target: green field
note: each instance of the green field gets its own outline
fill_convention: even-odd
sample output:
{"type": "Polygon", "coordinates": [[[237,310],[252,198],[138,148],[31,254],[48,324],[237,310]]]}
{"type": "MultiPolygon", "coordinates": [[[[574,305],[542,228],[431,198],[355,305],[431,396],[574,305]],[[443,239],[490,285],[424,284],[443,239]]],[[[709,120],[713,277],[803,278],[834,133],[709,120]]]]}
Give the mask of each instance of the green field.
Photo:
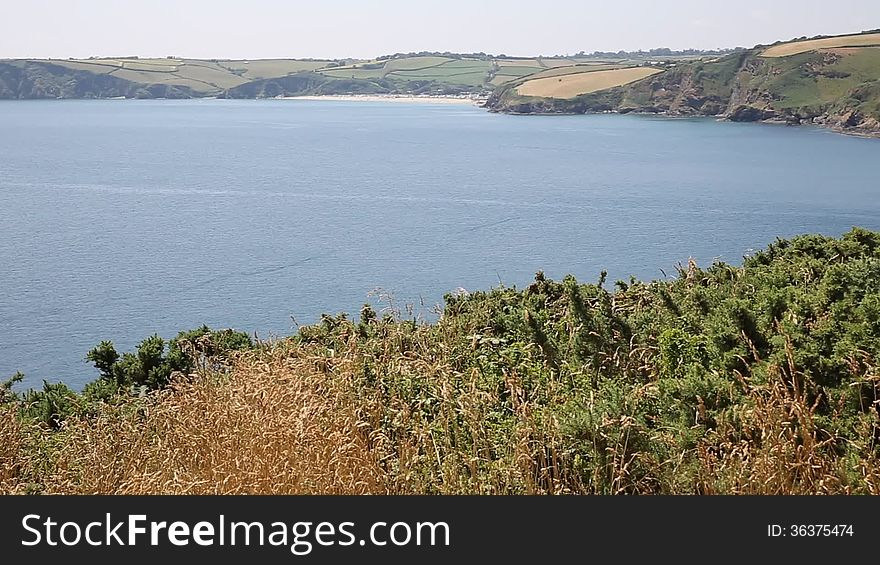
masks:
{"type": "Polygon", "coordinates": [[[453,62],[453,59],[442,57],[410,57],[412,58],[395,59],[389,60],[383,67],[386,72],[421,70],[437,67],[453,62]]]}
{"type": "Polygon", "coordinates": [[[497,75],[488,83],[494,87],[501,86],[510,82],[517,79],[519,77],[515,77],[506,75],[497,75]]]}
{"type": "Polygon", "coordinates": [[[542,72],[547,69],[541,67],[521,66],[499,65],[498,70],[496,74],[517,77],[523,77],[542,72]]]}
{"type": "Polygon", "coordinates": [[[557,67],[545,70],[530,77],[532,79],[544,78],[557,76],[561,76],[580,73],[607,70],[612,70],[624,68],[624,65],[606,64],[580,64],[573,66],[557,67]]]}
{"type": "Polygon", "coordinates": [[[332,61],[308,61],[277,59],[245,61],[224,60],[218,61],[219,65],[248,80],[258,80],[285,76],[296,73],[313,71],[326,67],[332,61]]]}
{"type": "MultiPolygon", "coordinates": [[[[60,66],[80,76],[52,78],[58,71],[46,71],[30,89],[38,96],[67,97],[66,92],[82,92],[81,81],[89,81],[82,73],[111,76],[126,83],[101,88],[90,97],[117,96],[134,93],[138,96],[162,96],[163,88],[174,87],[173,96],[268,96],[310,94],[379,93],[479,93],[487,95],[495,88],[537,77],[560,76],[582,71],[588,66],[603,70],[622,67],[622,60],[592,57],[500,57],[492,59],[486,56],[420,54],[416,55],[397,55],[368,60],[269,59],[257,60],[157,58],[105,58],[50,60],[18,60],[15,65],[49,64],[60,66]]],[[[6,91],[22,88],[13,84],[6,91]]],[[[5,96],[0,84],[0,96],[5,96]]]]}
{"type": "Polygon", "coordinates": [[[317,71],[326,76],[343,79],[362,79],[366,80],[389,79],[400,81],[431,81],[455,85],[465,85],[479,88],[485,84],[492,66],[491,62],[477,59],[458,59],[443,57],[417,56],[379,61],[371,61],[339,68],[325,69],[317,71]]]}
{"type": "Polygon", "coordinates": [[[382,69],[341,68],[339,69],[319,70],[318,72],[325,76],[341,79],[354,79],[367,80],[384,78],[385,74],[382,69]]]}

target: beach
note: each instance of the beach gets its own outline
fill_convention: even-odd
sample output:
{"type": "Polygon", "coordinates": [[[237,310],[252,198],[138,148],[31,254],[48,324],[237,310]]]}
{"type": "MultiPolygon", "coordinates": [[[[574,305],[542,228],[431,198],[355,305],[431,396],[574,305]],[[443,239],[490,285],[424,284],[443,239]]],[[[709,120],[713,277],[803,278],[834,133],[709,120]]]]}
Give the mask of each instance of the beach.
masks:
{"type": "Polygon", "coordinates": [[[414,103],[447,104],[465,104],[476,105],[485,101],[479,98],[447,96],[423,96],[383,94],[372,94],[370,95],[315,95],[297,96],[279,97],[280,99],[291,100],[346,101],[381,102],[414,103]]]}

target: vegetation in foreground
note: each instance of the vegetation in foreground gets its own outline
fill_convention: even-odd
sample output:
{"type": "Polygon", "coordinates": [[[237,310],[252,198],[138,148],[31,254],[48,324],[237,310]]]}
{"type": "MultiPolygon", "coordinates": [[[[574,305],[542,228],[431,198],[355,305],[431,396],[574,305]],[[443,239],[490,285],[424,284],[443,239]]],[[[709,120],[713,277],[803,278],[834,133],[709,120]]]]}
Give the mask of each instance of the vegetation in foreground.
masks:
{"type": "Polygon", "coordinates": [[[333,315],[285,340],[255,344],[242,333],[202,329],[180,334],[170,345],[153,336],[134,352],[120,356],[108,341],[88,353],[103,375],[80,394],[50,383],[41,391],[15,395],[8,385],[0,391],[0,493],[321,493],[880,494],[878,391],[880,368],[880,233],[855,229],[838,239],[814,235],[778,241],[737,267],[719,263],[703,269],[692,263],[681,267],[675,280],[643,282],[580,284],[572,278],[552,282],[539,273],[527,288],[449,295],[439,320],[427,323],[364,307],[357,321],[333,315]]]}

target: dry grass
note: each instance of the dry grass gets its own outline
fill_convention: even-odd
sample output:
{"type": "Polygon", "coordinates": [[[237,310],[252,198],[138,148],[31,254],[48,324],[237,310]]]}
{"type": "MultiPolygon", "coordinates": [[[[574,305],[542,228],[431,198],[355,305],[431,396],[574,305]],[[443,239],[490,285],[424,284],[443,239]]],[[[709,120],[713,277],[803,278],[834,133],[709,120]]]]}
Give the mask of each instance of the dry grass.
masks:
{"type": "Polygon", "coordinates": [[[868,34],[849,36],[843,36],[781,44],[768,48],[760,56],[771,58],[784,57],[821,49],[848,47],[859,47],[880,45],[880,33],[868,34]]]}
{"type": "MultiPolygon", "coordinates": [[[[239,360],[228,377],[202,376],[191,382],[178,381],[170,390],[158,393],[139,403],[106,408],[96,417],[70,419],[56,436],[57,443],[24,453],[12,450],[6,458],[25,468],[0,487],[1,492],[22,492],[34,479],[42,492],[69,494],[217,494],[270,493],[351,494],[566,493],[577,481],[569,475],[556,421],[542,421],[526,397],[515,403],[516,422],[514,435],[500,437],[486,425],[507,394],[520,394],[516,370],[510,371],[505,390],[488,392],[480,387],[478,374],[460,375],[445,360],[429,354],[401,354],[395,346],[413,337],[402,330],[384,340],[387,350],[370,352],[379,373],[389,376],[370,389],[362,380],[366,355],[352,335],[344,349],[329,352],[322,346],[280,343],[266,353],[253,353],[239,360]],[[422,412],[405,390],[411,386],[427,386],[435,409],[422,412]]],[[[28,430],[3,427],[3,434],[28,442],[28,430]]],[[[44,431],[34,426],[29,431],[33,438],[44,438],[44,431]]],[[[2,421],[7,427],[16,421],[11,416],[2,421]]],[[[16,442],[3,441],[7,449],[16,442]]]]}
{"type": "Polygon", "coordinates": [[[192,383],[181,383],[147,401],[138,410],[108,409],[91,422],[73,421],[64,429],[65,439],[56,453],[52,475],[45,478],[46,493],[275,494],[279,493],[356,494],[387,492],[385,478],[359,430],[359,423],[344,401],[318,382],[312,369],[278,356],[244,361],[230,377],[219,381],[207,376],[192,383]]]}
{"type": "Polygon", "coordinates": [[[516,88],[516,92],[521,95],[548,98],[567,99],[586,94],[625,85],[661,72],[657,69],[642,67],[633,67],[624,69],[591,71],[561,76],[529,80],[516,88]]]}
{"type": "Polygon", "coordinates": [[[20,425],[13,408],[0,406],[0,493],[14,491],[18,481],[19,468],[23,455],[21,451],[23,434],[20,425]]]}
{"type": "Polygon", "coordinates": [[[710,440],[698,447],[704,481],[698,490],[711,494],[762,495],[831,495],[865,493],[880,494],[880,462],[877,458],[875,441],[880,431],[880,374],[876,374],[877,369],[864,359],[854,359],[851,363],[856,372],[863,372],[864,377],[854,385],[863,388],[863,396],[873,399],[864,414],[855,440],[844,440],[821,426],[817,407],[826,400],[809,378],[797,369],[791,342],[787,341],[787,366],[772,367],[770,382],[763,386],[748,386],[747,408],[740,414],[742,426],[722,425],[710,440]],[[849,457],[839,457],[836,453],[844,447],[848,448],[849,457]]]}
{"type": "MultiPolygon", "coordinates": [[[[824,430],[815,414],[818,401],[808,380],[792,365],[773,369],[771,382],[759,385],[738,377],[746,396],[734,420],[721,422],[694,447],[683,450],[677,433],[646,429],[638,421],[637,410],[656,399],[656,377],[624,394],[615,411],[602,411],[610,399],[598,393],[583,400],[584,413],[592,414],[585,436],[573,438],[548,407],[561,406],[573,399],[564,382],[551,379],[537,389],[527,387],[529,358],[505,367],[503,383],[487,383],[479,370],[460,372],[450,351],[463,328],[439,325],[439,332],[405,323],[384,326],[381,340],[359,341],[354,326],[343,326],[337,344],[281,342],[238,358],[229,374],[193,376],[147,398],[104,407],[98,414],[69,419],[61,431],[48,434],[34,423],[25,428],[10,409],[0,410],[0,492],[172,494],[553,494],[586,493],[821,494],[880,493],[880,473],[873,444],[855,446],[856,460],[835,455],[836,437],[824,430]],[[578,452],[602,459],[585,475],[579,467],[578,452]]],[[[606,360],[611,364],[650,365],[655,349],[640,347],[606,360]]],[[[876,406],[865,420],[860,438],[878,437],[876,406]]],[[[865,382],[880,397],[875,365],[862,370],[865,382]]]]}

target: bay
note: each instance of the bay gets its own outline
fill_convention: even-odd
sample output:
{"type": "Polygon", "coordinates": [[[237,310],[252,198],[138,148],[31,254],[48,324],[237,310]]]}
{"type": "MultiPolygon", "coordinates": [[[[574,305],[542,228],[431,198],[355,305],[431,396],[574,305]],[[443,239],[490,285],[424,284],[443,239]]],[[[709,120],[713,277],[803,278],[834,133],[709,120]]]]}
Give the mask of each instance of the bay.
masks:
{"type": "Polygon", "coordinates": [[[555,279],[568,274],[594,282],[605,269],[609,280],[674,276],[676,264],[692,257],[703,267],[717,260],[738,264],[744,256],[779,238],[814,232],[837,236],[855,226],[880,230],[880,185],[877,181],[879,140],[848,137],[817,129],[636,116],[506,116],[463,105],[277,100],[253,101],[195,100],[191,101],[49,101],[0,103],[0,379],[23,370],[27,386],[61,380],[78,389],[98,374],[84,360],[85,352],[105,338],[125,351],[153,332],[167,337],[202,324],[254,332],[262,338],[287,335],[325,313],[347,312],[354,317],[365,302],[397,309],[430,319],[446,292],[528,284],[539,269],[555,279]]]}

